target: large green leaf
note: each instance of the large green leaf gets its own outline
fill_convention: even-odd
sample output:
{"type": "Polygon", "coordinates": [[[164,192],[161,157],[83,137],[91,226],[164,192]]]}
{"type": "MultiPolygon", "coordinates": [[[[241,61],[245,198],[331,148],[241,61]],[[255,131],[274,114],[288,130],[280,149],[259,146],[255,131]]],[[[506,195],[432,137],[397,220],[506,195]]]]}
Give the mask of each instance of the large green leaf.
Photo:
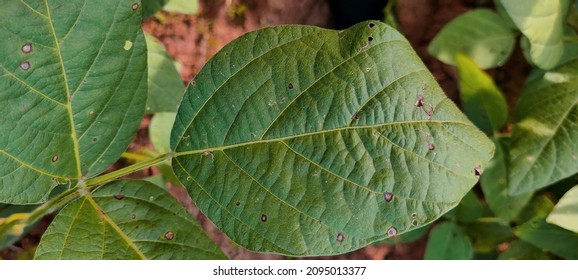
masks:
{"type": "Polygon", "coordinates": [[[489,134],[500,130],[508,121],[508,110],[506,101],[503,94],[488,74],[478,68],[475,62],[470,58],[458,52],[455,59],[456,64],[459,75],[459,80],[460,98],[462,102],[464,110],[469,119],[483,131],[489,134]]]}
{"type": "Polygon", "coordinates": [[[547,223],[544,217],[537,217],[514,229],[514,233],[522,240],[531,244],[539,248],[550,252],[567,259],[578,259],[578,233],[566,230],[558,226],[547,223]]]}
{"type": "Polygon", "coordinates": [[[145,35],[148,52],[148,94],[146,112],[176,112],[179,103],[182,97],[185,88],[172,58],[169,56],[161,42],[151,35],[145,35]]]}
{"type": "Polygon", "coordinates": [[[140,25],[140,7],[130,0],[79,1],[45,0],[41,1],[4,1],[0,12],[0,103],[0,201],[11,203],[33,203],[45,199],[52,188],[60,181],[94,176],[109,167],[125,150],[137,129],[144,112],[146,93],[146,49],[140,25]]]}
{"type": "Polygon", "coordinates": [[[429,45],[428,50],[431,55],[446,63],[456,65],[455,57],[457,53],[463,53],[472,58],[480,68],[485,69],[495,67],[505,63],[513,51],[515,42],[513,31],[507,21],[494,12],[486,9],[477,9],[459,16],[446,25],[436,36],[429,45]]]}
{"type": "Polygon", "coordinates": [[[508,151],[509,137],[494,138],[494,143],[496,148],[494,156],[488,165],[481,177],[481,186],[485,200],[490,208],[496,216],[507,222],[513,220],[529,201],[533,197],[533,192],[530,192],[514,196],[509,194],[508,185],[508,151]]]}
{"type": "Polygon", "coordinates": [[[91,194],[87,194],[63,208],[44,234],[36,252],[35,259],[225,259],[224,253],[208,238],[190,215],[165,189],[145,181],[122,180],[108,184],[91,194]]]}
{"type": "Polygon", "coordinates": [[[172,162],[175,173],[202,211],[235,242],[251,250],[296,255],[323,255],[347,252],[379,240],[415,229],[433,221],[456,205],[475,183],[480,172],[493,154],[493,145],[485,135],[474,126],[444,94],[405,38],[392,28],[380,22],[362,22],[343,32],[303,26],[284,26],[267,28],[246,34],[225,47],[206,64],[188,88],[179,109],[171,135],[171,149],[176,152],[172,162]]]}
{"type": "Polygon", "coordinates": [[[445,222],[438,225],[431,231],[425,251],[424,259],[429,260],[456,260],[471,259],[473,256],[473,248],[469,238],[459,226],[451,222],[445,222]]]}
{"type": "Polygon", "coordinates": [[[510,193],[519,194],[539,189],[578,172],[578,60],[574,60],[556,69],[546,72],[539,78],[532,79],[525,85],[517,105],[515,115],[516,122],[513,129],[510,151],[509,185],[510,193]]]}
{"type": "Polygon", "coordinates": [[[575,186],[570,190],[561,198],[547,218],[547,222],[578,233],[578,186],[575,186]]]}
{"type": "Polygon", "coordinates": [[[531,46],[530,51],[530,58],[537,66],[543,69],[549,69],[555,67],[558,63],[564,51],[564,45],[562,40],[563,28],[567,13],[566,12],[569,6],[569,0],[501,0],[501,4],[505,9],[512,20],[523,34],[528,38],[531,46]]]}

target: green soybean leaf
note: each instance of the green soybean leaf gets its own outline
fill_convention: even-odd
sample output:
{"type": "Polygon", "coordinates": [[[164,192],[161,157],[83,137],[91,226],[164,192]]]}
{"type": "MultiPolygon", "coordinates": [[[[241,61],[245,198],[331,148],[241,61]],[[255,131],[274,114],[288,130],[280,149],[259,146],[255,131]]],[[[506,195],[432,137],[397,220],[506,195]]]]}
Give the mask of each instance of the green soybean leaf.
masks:
{"type": "Polygon", "coordinates": [[[530,201],[520,212],[518,216],[514,220],[516,224],[523,224],[536,217],[546,217],[553,209],[555,205],[549,197],[548,195],[542,194],[533,197],[530,201]]]}
{"type": "Polygon", "coordinates": [[[394,237],[377,242],[377,244],[390,245],[409,243],[413,242],[421,238],[427,234],[430,227],[429,226],[426,226],[419,228],[394,237]]]}
{"type": "Polygon", "coordinates": [[[556,69],[546,72],[540,77],[527,82],[523,89],[516,108],[515,116],[516,122],[514,126],[510,148],[509,181],[509,189],[511,194],[520,194],[533,191],[544,187],[578,172],[578,89],[578,60],[574,60],[556,69]]]}
{"type": "Polygon", "coordinates": [[[509,246],[507,250],[500,254],[498,259],[501,260],[547,260],[551,258],[548,255],[540,249],[526,242],[519,240],[517,240],[512,242],[509,246]]]}
{"type": "Polygon", "coordinates": [[[163,8],[163,10],[180,13],[187,14],[196,14],[198,11],[198,0],[170,0],[163,8]]]}
{"type": "Polygon", "coordinates": [[[147,18],[152,16],[158,12],[162,10],[163,6],[171,0],[141,0],[143,7],[142,16],[143,18],[147,18]]]}
{"type": "Polygon", "coordinates": [[[551,213],[549,215],[546,220],[549,223],[554,224],[561,227],[571,231],[578,232],[578,186],[575,186],[564,195],[558,202],[551,213]]]}
{"type": "Polygon", "coordinates": [[[458,225],[450,222],[444,222],[434,227],[430,234],[425,252],[424,259],[429,260],[465,260],[473,258],[473,248],[470,239],[458,225]]]}
{"type": "Polygon", "coordinates": [[[514,233],[522,240],[542,249],[567,259],[578,259],[578,238],[578,233],[566,230],[558,226],[547,223],[544,217],[537,217],[514,229],[514,233]]]}
{"type": "Polygon", "coordinates": [[[534,192],[530,192],[514,196],[509,194],[508,187],[508,151],[509,137],[502,137],[500,138],[494,138],[494,143],[496,148],[494,156],[488,165],[481,177],[481,186],[485,200],[490,208],[496,216],[507,222],[512,221],[530,200],[534,192]]]}
{"type": "Polygon", "coordinates": [[[495,219],[489,218],[481,218],[475,222],[466,224],[463,225],[463,228],[470,240],[475,251],[480,252],[490,252],[494,251],[498,245],[504,242],[509,241],[514,238],[513,232],[508,224],[501,222],[496,222],[495,219]]]}
{"type": "Polygon", "coordinates": [[[448,213],[449,217],[453,217],[458,221],[464,223],[470,223],[475,221],[483,215],[483,206],[481,202],[477,197],[473,190],[470,190],[462,199],[459,203],[458,206],[448,213]]]}
{"type": "Polygon", "coordinates": [[[4,204],[0,203],[0,249],[4,248],[12,244],[17,241],[31,229],[35,225],[30,225],[28,226],[22,225],[21,221],[29,217],[29,213],[38,205],[14,205],[4,204]]]}
{"type": "Polygon", "coordinates": [[[176,113],[169,113],[156,113],[152,118],[149,128],[149,136],[155,150],[162,154],[170,151],[170,139],[171,129],[175,121],[176,113]]]}
{"type": "Polygon", "coordinates": [[[35,259],[225,259],[224,253],[208,238],[190,215],[165,189],[146,181],[121,180],[105,185],[92,194],[88,194],[69,204],[61,210],[43,236],[35,255],[35,259]]]}
{"type": "Polygon", "coordinates": [[[551,69],[557,65],[564,51],[564,47],[562,39],[563,32],[563,28],[569,5],[569,0],[511,0],[503,1],[501,3],[514,23],[523,34],[529,39],[530,45],[530,57],[532,62],[539,67],[543,69],[551,69]]]}
{"type": "Polygon", "coordinates": [[[459,75],[459,80],[460,98],[462,102],[464,110],[469,119],[484,132],[491,134],[501,129],[508,122],[508,108],[503,94],[488,74],[478,68],[475,62],[470,58],[460,53],[457,53],[455,60],[459,75]]]}
{"type": "Polygon", "coordinates": [[[45,0],[32,3],[21,1],[6,1],[0,10],[0,100],[0,187],[0,202],[27,204],[43,201],[58,182],[93,176],[108,168],[125,150],[137,129],[144,112],[146,93],[146,49],[140,25],[140,6],[129,0],[83,1],[62,2],[45,0]]]}
{"type": "Polygon", "coordinates": [[[175,173],[202,211],[235,242],[251,250],[302,256],[340,254],[415,229],[431,222],[455,206],[477,181],[477,176],[493,154],[493,144],[456,107],[443,93],[405,38],[392,28],[380,22],[362,22],[343,32],[303,26],[284,26],[267,28],[246,34],[225,47],[205,65],[188,88],[178,111],[171,136],[171,148],[175,153],[172,163],[175,173]]]}
{"type": "Polygon", "coordinates": [[[145,34],[148,52],[148,94],[146,110],[148,113],[165,112],[176,112],[179,103],[182,97],[185,88],[180,77],[180,75],[175,66],[173,59],[169,56],[161,42],[151,35],[145,34]]]}
{"type": "Polygon", "coordinates": [[[463,53],[474,60],[479,67],[483,69],[492,68],[504,64],[512,53],[515,41],[513,31],[508,24],[508,22],[494,12],[486,9],[477,9],[459,16],[446,25],[436,36],[429,45],[428,50],[430,54],[445,63],[453,65],[456,64],[455,57],[457,53],[463,53]]]}

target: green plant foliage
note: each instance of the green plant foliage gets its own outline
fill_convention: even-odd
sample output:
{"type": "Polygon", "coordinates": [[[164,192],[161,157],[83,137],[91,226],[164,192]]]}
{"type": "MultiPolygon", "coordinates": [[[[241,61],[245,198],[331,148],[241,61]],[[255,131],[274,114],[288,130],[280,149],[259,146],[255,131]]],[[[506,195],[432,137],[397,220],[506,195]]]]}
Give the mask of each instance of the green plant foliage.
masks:
{"type": "Polygon", "coordinates": [[[514,233],[522,240],[542,249],[567,259],[578,259],[578,233],[566,230],[558,226],[547,223],[544,217],[537,217],[514,229],[514,233]]]}
{"type": "Polygon", "coordinates": [[[171,0],[141,0],[143,8],[142,15],[143,18],[147,18],[152,16],[158,12],[162,10],[163,6],[171,0]]]}
{"type": "Polygon", "coordinates": [[[473,223],[464,224],[463,228],[472,242],[474,250],[485,253],[494,251],[498,245],[504,242],[512,240],[514,237],[512,230],[506,223],[498,222],[490,218],[482,218],[473,223]]]}
{"type": "Polygon", "coordinates": [[[20,225],[16,225],[18,221],[27,217],[29,211],[33,210],[37,205],[14,205],[4,204],[0,203],[0,249],[1,249],[15,242],[23,235],[28,232],[31,226],[27,227],[20,225]]]}
{"type": "Polygon", "coordinates": [[[551,258],[546,253],[539,249],[529,243],[520,240],[516,240],[511,243],[506,251],[502,252],[499,256],[498,260],[547,260],[551,258]]]}
{"type": "Polygon", "coordinates": [[[517,105],[515,116],[516,122],[513,129],[510,151],[509,180],[509,189],[511,194],[521,194],[539,189],[574,174],[578,171],[578,91],[575,90],[578,85],[578,60],[574,60],[556,69],[546,72],[539,78],[532,79],[525,85],[517,105]]]}
{"type": "Polygon", "coordinates": [[[562,41],[563,29],[566,17],[566,11],[569,6],[569,0],[509,0],[505,1],[501,0],[500,2],[512,20],[523,34],[528,38],[530,45],[530,58],[537,66],[543,69],[550,69],[556,66],[562,56],[564,49],[564,45],[562,41]]]}
{"type": "Polygon", "coordinates": [[[186,14],[196,14],[198,11],[198,0],[170,0],[162,9],[170,12],[174,12],[186,14]]]}
{"type": "Polygon", "coordinates": [[[470,239],[459,226],[451,222],[444,222],[434,227],[430,234],[426,248],[424,259],[429,260],[458,260],[471,259],[473,256],[473,248],[470,239]]]}
{"type": "Polygon", "coordinates": [[[549,223],[554,224],[561,227],[571,231],[578,232],[578,186],[575,186],[562,197],[558,202],[551,213],[549,215],[546,220],[549,223]]]}
{"type": "Polygon", "coordinates": [[[165,153],[170,151],[170,137],[171,129],[175,121],[176,113],[167,112],[169,113],[156,113],[152,118],[151,122],[149,126],[149,136],[154,147],[157,152],[161,153],[165,153]]]}
{"type": "Polygon", "coordinates": [[[478,67],[472,59],[460,53],[456,54],[455,62],[458,70],[459,80],[460,97],[463,107],[465,113],[474,124],[483,131],[490,134],[500,130],[508,121],[508,108],[503,94],[500,90],[494,83],[492,78],[478,67]]]}
{"type": "Polygon", "coordinates": [[[513,31],[504,19],[494,12],[486,9],[476,9],[459,16],[446,25],[436,36],[429,45],[428,50],[430,54],[445,63],[455,65],[455,58],[457,53],[463,53],[474,60],[477,65],[483,69],[492,68],[504,64],[510,56],[514,48],[515,41],[513,31]]]}
{"type": "Polygon", "coordinates": [[[401,244],[414,242],[423,237],[428,233],[430,226],[426,225],[426,226],[407,232],[403,234],[380,241],[378,244],[389,245],[401,244]]]}
{"type": "Polygon", "coordinates": [[[225,259],[224,255],[220,250],[207,236],[180,204],[164,189],[154,184],[144,181],[119,180],[104,186],[91,194],[87,194],[63,208],[43,236],[36,253],[35,259],[225,259]]]}
{"type": "Polygon", "coordinates": [[[226,46],[206,64],[186,91],[171,134],[171,149],[176,152],[172,162],[175,173],[202,211],[235,242],[251,250],[300,256],[337,254],[347,252],[430,223],[455,206],[477,180],[477,175],[493,155],[493,144],[459,110],[444,94],[406,40],[393,28],[378,22],[362,22],[343,32],[303,26],[284,26],[267,28],[246,34],[226,46]]]}
{"type": "Polygon", "coordinates": [[[451,212],[447,213],[452,215],[449,216],[454,218],[458,221],[464,223],[470,223],[475,221],[483,215],[483,205],[477,197],[473,190],[471,190],[464,196],[456,208],[454,208],[451,212]]]}
{"type": "Polygon", "coordinates": [[[543,194],[539,195],[533,197],[527,205],[521,210],[519,214],[513,221],[517,224],[523,224],[536,217],[546,217],[553,209],[555,205],[547,195],[543,194]]]}
{"type": "Polygon", "coordinates": [[[494,156],[483,173],[481,179],[481,187],[484,194],[485,201],[496,216],[507,222],[512,221],[530,200],[533,195],[533,191],[515,196],[509,194],[508,187],[508,151],[509,137],[494,138],[494,143],[496,148],[494,156]]]}
{"type": "Polygon", "coordinates": [[[126,149],[138,127],[144,112],[146,86],[146,49],[140,23],[140,7],[129,0],[90,1],[37,1],[32,4],[21,1],[6,1],[0,10],[0,98],[2,105],[0,113],[0,202],[19,204],[28,204],[43,201],[58,182],[93,176],[108,168],[126,149]]]}
{"type": "Polygon", "coordinates": [[[148,52],[147,64],[148,62],[148,95],[146,109],[147,112],[176,112],[180,101],[184,92],[185,88],[181,80],[180,75],[175,66],[173,59],[169,56],[161,42],[151,35],[145,35],[148,52]]]}

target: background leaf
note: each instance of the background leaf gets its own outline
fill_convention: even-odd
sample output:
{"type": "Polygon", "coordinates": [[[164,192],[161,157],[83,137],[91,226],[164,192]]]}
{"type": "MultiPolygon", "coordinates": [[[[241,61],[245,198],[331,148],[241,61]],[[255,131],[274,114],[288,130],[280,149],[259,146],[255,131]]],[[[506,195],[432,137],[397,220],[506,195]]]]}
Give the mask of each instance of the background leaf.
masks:
{"type": "Polygon", "coordinates": [[[530,51],[530,58],[537,66],[543,69],[550,69],[556,66],[562,56],[564,49],[562,38],[566,12],[569,6],[569,0],[511,0],[503,1],[500,2],[512,20],[523,34],[528,38],[531,46],[530,51]]]}
{"type": "Polygon", "coordinates": [[[198,0],[171,0],[163,7],[163,11],[164,10],[172,12],[176,12],[186,14],[196,14],[198,11],[198,0]]]}
{"type": "Polygon", "coordinates": [[[546,220],[549,223],[554,224],[561,227],[571,231],[578,232],[578,186],[575,186],[564,195],[558,202],[551,213],[549,215],[546,220]]]}
{"type": "Polygon", "coordinates": [[[546,253],[532,245],[526,242],[520,240],[516,240],[511,243],[506,251],[502,252],[499,256],[498,260],[547,260],[551,258],[546,253]]]}
{"type": "Polygon", "coordinates": [[[572,232],[546,222],[544,217],[537,217],[514,229],[514,233],[522,240],[531,244],[539,248],[553,253],[567,259],[578,259],[578,238],[578,233],[572,232]]]}
{"type": "Polygon", "coordinates": [[[142,15],[143,18],[147,18],[152,16],[161,10],[162,10],[163,6],[171,0],[141,0],[143,8],[142,15]]]}
{"type": "Polygon", "coordinates": [[[145,34],[148,52],[148,95],[146,109],[147,113],[166,112],[176,112],[185,89],[179,73],[176,68],[173,60],[166,51],[161,42],[151,35],[145,34]]]}
{"type": "Polygon", "coordinates": [[[447,24],[433,39],[428,48],[429,53],[433,56],[447,64],[455,65],[455,57],[457,53],[463,53],[474,60],[479,67],[483,69],[492,68],[504,64],[512,53],[515,41],[513,31],[508,24],[508,22],[494,12],[486,9],[475,9],[457,17],[447,24]]]}
{"type": "Polygon", "coordinates": [[[171,149],[176,152],[172,162],[175,173],[202,211],[226,234],[237,243],[251,250],[296,255],[326,255],[347,252],[428,224],[453,207],[477,181],[477,174],[492,156],[494,145],[459,110],[443,93],[432,76],[403,37],[391,27],[378,22],[362,22],[343,32],[303,26],[283,26],[267,28],[246,34],[226,46],[207,63],[191,83],[180,106],[171,135],[171,149]]]}
{"type": "Polygon", "coordinates": [[[475,125],[487,134],[491,134],[501,129],[508,122],[508,108],[503,94],[488,74],[478,68],[475,62],[470,58],[458,52],[455,60],[459,76],[460,101],[462,101],[464,112],[475,125]]]}
{"type": "Polygon", "coordinates": [[[499,244],[510,240],[514,238],[513,232],[507,223],[497,222],[492,218],[482,218],[472,223],[464,224],[462,228],[466,233],[471,241],[474,250],[480,252],[493,252],[499,244]]]}
{"type": "Polygon", "coordinates": [[[171,129],[175,121],[176,113],[158,113],[153,116],[149,128],[149,136],[154,148],[161,154],[166,153],[170,151],[170,139],[171,129]]]}
{"type": "Polygon", "coordinates": [[[424,259],[429,260],[465,260],[473,258],[473,248],[471,242],[468,237],[458,225],[450,222],[444,222],[434,227],[430,234],[425,252],[424,259]]]}
{"type": "Polygon", "coordinates": [[[224,259],[225,257],[218,247],[208,238],[194,220],[174,198],[164,189],[154,184],[144,181],[121,180],[105,185],[92,194],[88,194],[69,204],[61,210],[43,236],[36,253],[35,259],[224,259]]]}
{"type": "Polygon", "coordinates": [[[496,216],[507,222],[512,221],[530,200],[534,193],[530,192],[514,196],[509,194],[508,185],[508,153],[509,137],[502,137],[500,138],[494,138],[494,143],[496,148],[494,156],[488,165],[481,177],[481,186],[485,200],[489,207],[496,216]]]}
{"type": "Polygon", "coordinates": [[[509,188],[511,194],[519,194],[533,191],[544,187],[578,172],[578,89],[578,60],[574,60],[556,69],[546,72],[541,77],[530,80],[524,87],[516,108],[515,116],[516,122],[513,129],[510,151],[510,161],[509,188]]]}
{"type": "Polygon", "coordinates": [[[43,201],[60,181],[94,176],[109,167],[127,147],[138,127],[143,114],[146,97],[146,49],[140,25],[140,7],[127,0],[106,0],[102,1],[75,1],[68,3],[60,1],[38,1],[31,4],[21,1],[6,1],[0,10],[0,72],[0,150],[0,202],[19,204],[28,204],[43,201]]]}

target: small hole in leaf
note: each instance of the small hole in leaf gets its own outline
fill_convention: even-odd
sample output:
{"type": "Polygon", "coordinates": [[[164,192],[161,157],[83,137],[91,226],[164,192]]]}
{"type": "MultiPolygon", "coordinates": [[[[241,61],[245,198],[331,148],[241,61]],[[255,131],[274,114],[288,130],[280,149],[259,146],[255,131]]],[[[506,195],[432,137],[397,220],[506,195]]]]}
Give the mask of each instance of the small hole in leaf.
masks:
{"type": "Polygon", "coordinates": [[[288,89],[293,89],[293,87],[294,87],[292,83],[289,83],[287,86],[288,89]]]}
{"type": "Polygon", "coordinates": [[[262,222],[266,222],[267,220],[267,215],[263,214],[261,216],[261,220],[262,222]]]}
{"type": "Polygon", "coordinates": [[[418,224],[418,221],[415,219],[412,220],[412,225],[415,226],[419,225],[418,224]]]}
{"type": "Polygon", "coordinates": [[[54,155],[51,159],[52,162],[54,162],[58,161],[59,157],[56,155],[54,155]]]}
{"type": "Polygon", "coordinates": [[[120,194],[116,194],[112,196],[117,200],[122,200],[124,197],[124,195],[120,194]]]}
{"type": "Polygon", "coordinates": [[[393,198],[393,193],[391,192],[387,192],[384,194],[384,198],[386,202],[390,202],[393,198]]]}
{"type": "Polygon", "coordinates": [[[389,238],[394,237],[397,235],[397,230],[394,226],[390,227],[387,231],[387,235],[389,238]]]}
{"type": "Polygon", "coordinates": [[[138,2],[134,2],[136,3],[133,3],[131,7],[133,11],[136,11],[139,7],[140,6],[138,2]]]}
{"type": "Polygon", "coordinates": [[[337,242],[342,243],[344,240],[344,234],[341,232],[340,231],[337,235],[336,240],[337,242]]]}
{"type": "Polygon", "coordinates": [[[21,63],[20,66],[21,69],[27,71],[25,70],[29,70],[31,67],[31,65],[29,61],[25,61],[21,63]]]}
{"type": "Polygon", "coordinates": [[[32,50],[32,44],[30,43],[25,43],[22,47],[21,49],[23,53],[30,53],[32,50]]]}
{"type": "Polygon", "coordinates": [[[368,39],[368,43],[369,42],[373,41],[373,37],[372,36],[368,36],[367,41],[368,39]]]}
{"type": "Polygon", "coordinates": [[[368,25],[369,28],[372,28],[376,25],[372,22],[370,22],[368,25]]]}
{"type": "Polygon", "coordinates": [[[474,166],[474,174],[477,179],[480,179],[481,173],[481,168],[480,166],[476,166],[475,168],[474,166]]]}
{"type": "Polygon", "coordinates": [[[166,236],[164,237],[168,240],[172,240],[174,237],[174,233],[171,231],[167,231],[164,236],[166,236]]]}

